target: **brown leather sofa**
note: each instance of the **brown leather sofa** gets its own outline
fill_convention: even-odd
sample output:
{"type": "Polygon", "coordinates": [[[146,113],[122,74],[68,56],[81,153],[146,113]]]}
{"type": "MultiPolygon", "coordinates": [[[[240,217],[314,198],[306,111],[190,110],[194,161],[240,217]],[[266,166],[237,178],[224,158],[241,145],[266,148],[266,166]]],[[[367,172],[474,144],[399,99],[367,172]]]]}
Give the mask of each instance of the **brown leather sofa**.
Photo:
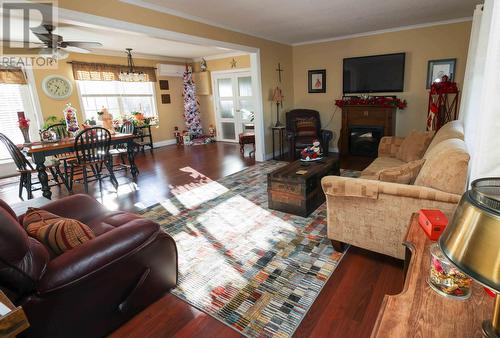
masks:
{"type": "Polygon", "coordinates": [[[131,213],[108,210],[88,195],[73,195],[45,205],[43,209],[64,217],[77,219],[86,224],[94,231],[96,238],[53,258],[41,243],[29,236],[21,226],[22,216],[18,219],[10,207],[0,199],[0,287],[15,304],[23,306],[31,327],[23,334],[30,337],[99,337],[110,333],[176,285],[177,281],[177,252],[174,240],[155,223],[131,213]]]}

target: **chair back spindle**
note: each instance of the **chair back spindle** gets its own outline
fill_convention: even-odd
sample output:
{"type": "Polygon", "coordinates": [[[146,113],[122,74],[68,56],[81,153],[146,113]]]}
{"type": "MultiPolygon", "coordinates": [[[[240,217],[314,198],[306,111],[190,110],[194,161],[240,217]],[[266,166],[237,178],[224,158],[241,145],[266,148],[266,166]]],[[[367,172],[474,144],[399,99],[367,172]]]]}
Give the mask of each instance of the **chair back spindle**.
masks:
{"type": "Polygon", "coordinates": [[[71,136],[67,129],[67,127],[65,123],[58,123],[60,124],[55,124],[48,127],[44,130],[40,131],[40,135],[45,131],[51,131],[55,132],[58,137],[58,139],[63,139],[70,138],[71,136]]]}
{"type": "Polygon", "coordinates": [[[94,127],[82,131],[76,136],[74,146],[76,156],[78,163],[82,165],[95,162],[100,162],[108,160],[111,143],[111,135],[108,130],[100,127],[94,127]]]}

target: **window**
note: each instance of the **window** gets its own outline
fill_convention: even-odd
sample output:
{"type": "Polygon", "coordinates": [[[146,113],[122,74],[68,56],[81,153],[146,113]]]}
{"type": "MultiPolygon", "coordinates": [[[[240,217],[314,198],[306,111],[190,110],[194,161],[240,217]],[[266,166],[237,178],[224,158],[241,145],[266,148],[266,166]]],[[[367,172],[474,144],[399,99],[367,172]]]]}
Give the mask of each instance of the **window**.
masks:
{"type": "MultiPolygon", "coordinates": [[[[30,90],[28,84],[12,84],[0,83],[0,133],[4,134],[16,144],[21,144],[25,141],[18,126],[18,117],[17,112],[24,111],[26,118],[30,119],[30,133],[31,139],[37,139],[38,123],[34,112],[30,90]]],[[[0,147],[0,162],[6,162],[6,160],[11,160],[8,151],[2,144],[0,147]]]]}
{"type": "Polygon", "coordinates": [[[77,81],[85,118],[89,119],[93,117],[97,119],[97,114],[104,106],[112,114],[114,118],[119,118],[123,113],[128,114],[135,111],[142,112],[145,117],[157,117],[157,112],[154,88],[154,82],[131,82],[109,81],[77,81]]]}

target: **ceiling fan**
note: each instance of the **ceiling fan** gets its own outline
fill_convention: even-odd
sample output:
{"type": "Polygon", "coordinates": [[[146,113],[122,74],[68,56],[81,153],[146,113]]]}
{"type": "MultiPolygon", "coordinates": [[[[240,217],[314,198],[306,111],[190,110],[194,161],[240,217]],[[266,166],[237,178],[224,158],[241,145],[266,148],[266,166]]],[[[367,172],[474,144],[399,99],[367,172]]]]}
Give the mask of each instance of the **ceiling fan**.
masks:
{"type": "Polygon", "coordinates": [[[56,27],[50,24],[44,24],[37,27],[30,28],[32,32],[41,42],[42,47],[40,49],[38,54],[45,55],[53,55],[60,59],[67,57],[69,53],[67,52],[88,53],[92,53],[88,48],[102,47],[102,44],[98,42],[70,41],[64,41],[63,36],[52,33],[56,27]]]}

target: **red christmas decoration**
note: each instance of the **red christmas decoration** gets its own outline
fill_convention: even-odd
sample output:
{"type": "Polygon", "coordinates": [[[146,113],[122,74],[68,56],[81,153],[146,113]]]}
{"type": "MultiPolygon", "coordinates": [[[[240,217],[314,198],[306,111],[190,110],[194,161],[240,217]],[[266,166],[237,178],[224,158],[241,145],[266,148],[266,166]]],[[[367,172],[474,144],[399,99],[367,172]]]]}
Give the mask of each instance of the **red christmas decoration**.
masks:
{"type": "Polygon", "coordinates": [[[399,109],[405,109],[407,106],[407,100],[402,100],[398,98],[388,97],[384,97],[370,97],[365,99],[356,97],[345,97],[340,100],[335,100],[335,105],[341,108],[346,105],[370,105],[386,107],[396,107],[399,109]]]}
{"type": "Polygon", "coordinates": [[[459,91],[456,82],[451,82],[446,75],[441,78],[441,81],[432,83],[429,93],[428,111],[427,126],[427,130],[438,130],[445,124],[450,121],[458,119],[458,103],[459,91]]]}

